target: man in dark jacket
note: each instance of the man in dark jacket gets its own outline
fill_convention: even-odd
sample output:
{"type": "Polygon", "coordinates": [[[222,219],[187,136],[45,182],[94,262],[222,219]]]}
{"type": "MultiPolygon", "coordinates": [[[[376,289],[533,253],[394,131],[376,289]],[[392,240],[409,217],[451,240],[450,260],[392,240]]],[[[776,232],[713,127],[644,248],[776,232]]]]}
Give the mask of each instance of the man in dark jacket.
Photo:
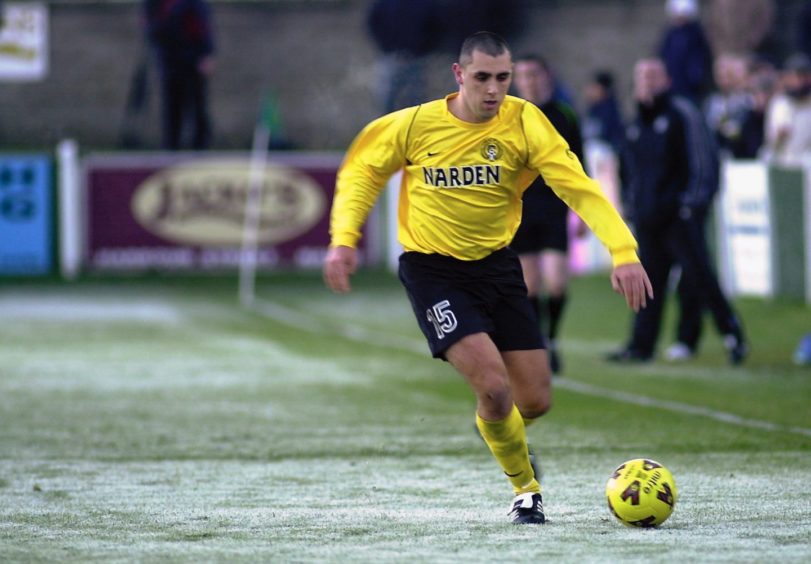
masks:
{"type": "Polygon", "coordinates": [[[206,149],[210,141],[210,125],[207,106],[207,80],[213,69],[213,56],[214,48],[209,9],[206,0],[144,0],[144,15],[147,37],[154,50],[158,61],[162,87],[163,105],[162,110],[163,148],[173,150],[181,149],[184,123],[192,122],[191,149],[206,149]]]}
{"type": "MultiPolygon", "coordinates": [[[[626,181],[623,192],[627,213],[635,226],[642,262],[649,273],[655,297],[646,309],[636,314],[631,338],[626,347],[608,357],[615,361],[644,361],[652,359],[659,334],[669,275],[674,264],[681,267],[683,294],[695,300],[694,312],[698,315],[705,308],[710,310],[719,333],[723,335],[730,361],[739,364],[748,351],[739,320],[721,289],[713,269],[705,238],[705,222],[710,204],[719,184],[719,165],[717,148],[701,114],[695,106],[685,99],[671,94],[669,77],[661,59],[650,58],[637,61],[634,72],[634,92],[638,105],[638,118],[628,127],[624,162],[626,181]]],[[[680,331],[696,330],[696,321],[682,320],[680,331]]],[[[692,336],[680,334],[680,339],[693,340],[692,336]]]]}

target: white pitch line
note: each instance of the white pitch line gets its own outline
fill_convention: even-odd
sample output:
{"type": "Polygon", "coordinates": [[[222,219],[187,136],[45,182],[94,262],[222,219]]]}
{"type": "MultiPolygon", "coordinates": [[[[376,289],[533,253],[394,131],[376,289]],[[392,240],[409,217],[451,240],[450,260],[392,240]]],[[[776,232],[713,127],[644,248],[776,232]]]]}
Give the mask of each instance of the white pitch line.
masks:
{"type": "Polygon", "coordinates": [[[339,335],[349,340],[423,355],[429,352],[428,344],[416,340],[371,330],[362,327],[341,325],[326,323],[306,314],[267,300],[256,298],[250,309],[254,309],[269,318],[294,328],[318,334],[339,335]]]}
{"type": "MultiPolygon", "coordinates": [[[[656,408],[678,413],[684,413],[708,418],[728,424],[774,432],[783,432],[811,437],[811,429],[802,427],[786,426],[760,420],[746,418],[726,412],[680,402],[657,399],[642,395],[619,391],[572,380],[559,378],[554,381],[554,386],[585,395],[610,399],[639,406],[656,408]]],[[[349,340],[391,349],[424,355],[429,351],[424,342],[371,330],[356,326],[338,326],[326,325],[310,316],[270,301],[257,299],[252,307],[269,318],[297,329],[320,334],[337,334],[349,340]]]]}
{"type": "Polygon", "coordinates": [[[661,400],[641,395],[624,392],[576,381],[564,379],[557,379],[553,384],[558,387],[582,394],[599,397],[646,407],[652,407],[674,412],[691,414],[709,418],[729,424],[777,432],[787,432],[811,437],[811,429],[799,427],[788,427],[765,421],[741,417],[733,414],[700,406],[666,400],[661,400]]]}
{"type": "Polygon", "coordinates": [[[255,298],[252,304],[245,306],[249,309],[255,310],[267,317],[273,320],[284,324],[294,328],[314,333],[329,333],[322,324],[313,318],[291,309],[275,303],[263,299],[255,298]]]}

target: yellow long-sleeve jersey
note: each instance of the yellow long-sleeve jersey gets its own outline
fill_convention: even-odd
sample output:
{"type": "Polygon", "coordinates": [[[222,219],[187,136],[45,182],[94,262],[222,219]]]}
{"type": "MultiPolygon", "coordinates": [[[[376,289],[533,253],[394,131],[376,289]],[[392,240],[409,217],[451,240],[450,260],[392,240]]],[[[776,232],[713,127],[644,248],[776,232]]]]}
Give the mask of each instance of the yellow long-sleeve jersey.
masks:
{"type": "Polygon", "coordinates": [[[403,169],[398,212],[398,237],[405,250],[441,254],[464,260],[477,260],[509,244],[521,220],[522,193],[539,174],[561,199],[581,217],[610,251],[614,265],[637,262],[636,241],[612,204],[607,200],[596,182],[585,174],[581,164],[545,116],[535,105],[507,95],[496,117],[484,123],[469,123],[456,118],[448,109],[448,102],[456,93],[445,98],[385,115],[366,126],[352,143],[339,170],[330,223],[331,245],[355,246],[361,235],[362,225],[388,179],[398,170],[403,169]]]}

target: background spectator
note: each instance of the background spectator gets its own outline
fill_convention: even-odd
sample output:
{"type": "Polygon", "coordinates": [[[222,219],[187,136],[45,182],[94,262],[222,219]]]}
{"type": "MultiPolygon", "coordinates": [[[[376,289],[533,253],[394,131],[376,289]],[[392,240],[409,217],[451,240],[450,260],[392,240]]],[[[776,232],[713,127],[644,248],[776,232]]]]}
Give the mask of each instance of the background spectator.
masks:
{"type": "Polygon", "coordinates": [[[730,53],[744,55],[756,53],[760,53],[767,48],[768,41],[774,29],[775,17],[775,0],[711,0],[708,7],[707,28],[708,37],[714,53],[719,54],[730,53]]]}
{"type": "Polygon", "coordinates": [[[696,0],[666,0],[666,12],[668,19],[668,25],[664,32],[659,51],[659,55],[664,62],[672,84],[673,94],[684,96],[695,102],[701,102],[711,83],[712,53],[699,17],[699,8],[696,0]]]}
{"type": "Polygon", "coordinates": [[[438,7],[436,0],[377,0],[371,4],[367,17],[367,28],[380,53],[378,60],[378,100],[380,111],[385,113],[422,103],[425,99],[424,85],[425,81],[425,57],[437,47],[437,39],[440,35],[441,29],[436,15],[438,7]]]}
{"type": "Polygon", "coordinates": [[[748,88],[751,103],[744,117],[739,138],[732,148],[734,157],[744,159],[753,159],[759,156],[765,140],[765,119],[766,109],[775,92],[777,85],[777,76],[773,69],[771,71],[763,70],[749,75],[748,88]]]}
{"type": "Polygon", "coordinates": [[[715,59],[713,70],[716,88],[707,98],[704,105],[704,112],[708,123],[715,135],[720,149],[727,154],[734,156],[734,151],[740,140],[744,121],[751,104],[751,97],[747,90],[747,61],[743,56],[732,54],[723,54],[715,59]]]}
{"type": "Polygon", "coordinates": [[[584,140],[599,140],[611,147],[615,154],[620,155],[625,133],[625,130],[614,88],[614,78],[611,72],[602,70],[594,73],[584,89],[584,96],[586,104],[586,115],[583,121],[582,129],[584,140]]]}
{"type": "MultiPolygon", "coordinates": [[[[466,37],[478,31],[486,30],[496,33],[509,40],[513,40],[521,31],[524,24],[522,0],[437,0],[440,7],[442,26],[443,46],[444,50],[455,55],[459,46],[466,37]]],[[[405,4],[406,0],[400,0],[405,4]]]]}
{"type": "Polygon", "coordinates": [[[798,365],[811,366],[811,332],[802,337],[796,348],[793,358],[794,362],[798,365]]]}
{"type": "Polygon", "coordinates": [[[802,8],[797,19],[797,37],[796,39],[797,51],[802,53],[811,59],[811,1],[807,1],[802,8]]]}
{"type": "Polygon", "coordinates": [[[787,58],[781,78],[782,92],[774,96],[767,109],[765,134],[766,138],[766,158],[774,163],[785,166],[801,166],[804,160],[811,158],[811,60],[805,54],[797,53],[787,58]]]}
{"type": "Polygon", "coordinates": [[[184,131],[187,124],[191,126],[190,148],[203,150],[209,146],[211,126],[208,111],[208,78],[213,70],[213,58],[214,46],[209,7],[206,0],[144,0],[144,7],[147,37],[154,50],[158,63],[163,97],[162,112],[163,149],[176,150],[184,146],[184,131]]]}

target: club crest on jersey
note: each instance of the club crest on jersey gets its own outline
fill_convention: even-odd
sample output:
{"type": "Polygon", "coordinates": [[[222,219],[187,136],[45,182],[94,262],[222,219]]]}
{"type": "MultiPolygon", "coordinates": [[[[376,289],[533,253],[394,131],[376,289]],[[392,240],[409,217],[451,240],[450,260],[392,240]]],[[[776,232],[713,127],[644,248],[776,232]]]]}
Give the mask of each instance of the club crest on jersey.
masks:
{"type": "Polygon", "coordinates": [[[490,161],[495,161],[501,157],[503,152],[503,149],[499,141],[493,138],[488,138],[482,143],[481,150],[482,156],[490,161]]]}

